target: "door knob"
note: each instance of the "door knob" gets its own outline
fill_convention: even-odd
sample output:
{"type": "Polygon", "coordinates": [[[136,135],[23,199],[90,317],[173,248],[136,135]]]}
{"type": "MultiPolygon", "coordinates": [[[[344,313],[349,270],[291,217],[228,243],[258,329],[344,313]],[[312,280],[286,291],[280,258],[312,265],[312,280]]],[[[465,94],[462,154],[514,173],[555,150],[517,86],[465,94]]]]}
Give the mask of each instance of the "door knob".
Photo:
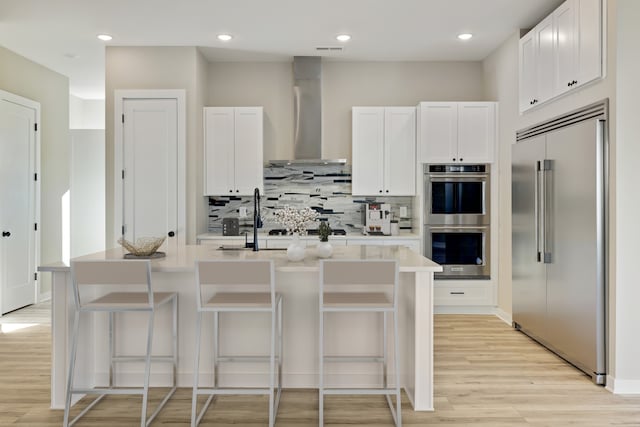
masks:
{"type": "Polygon", "coordinates": [[[173,237],[175,236],[175,232],[173,231],[169,231],[168,234],[169,237],[173,237]]]}
{"type": "Polygon", "coordinates": [[[2,237],[10,237],[11,235],[11,233],[7,231],[3,231],[2,233],[2,237]]]}

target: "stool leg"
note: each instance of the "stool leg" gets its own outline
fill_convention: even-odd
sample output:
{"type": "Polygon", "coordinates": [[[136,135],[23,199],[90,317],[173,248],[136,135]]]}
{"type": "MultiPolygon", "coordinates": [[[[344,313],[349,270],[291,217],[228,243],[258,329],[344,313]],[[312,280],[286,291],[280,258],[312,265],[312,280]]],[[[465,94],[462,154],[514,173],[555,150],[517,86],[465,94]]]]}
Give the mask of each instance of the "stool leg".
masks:
{"type": "Polygon", "coordinates": [[[215,311],[214,314],[214,332],[213,343],[214,347],[213,356],[213,373],[214,377],[213,380],[213,388],[217,389],[219,384],[218,377],[218,369],[219,347],[219,312],[215,311]]]}
{"type": "Polygon", "coordinates": [[[283,347],[283,327],[282,310],[283,312],[282,305],[282,299],[280,299],[278,309],[278,338],[279,342],[278,365],[278,402],[276,406],[277,408],[279,401],[282,385],[282,369],[283,347]]]}
{"type": "Polygon", "coordinates": [[[383,388],[387,388],[388,382],[388,346],[387,335],[388,337],[387,330],[387,311],[382,312],[383,318],[383,388]]]}
{"type": "Polygon", "coordinates": [[[319,394],[319,426],[322,427],[323,425],[324,389],[323,373],[324,369],[324,335],[323,337],[324,329],[324,312],[320,308],[319,329],[319,394]]]}
{"type": "Polygon", "coordinates": [[[74,316],[73,332],[68,374],[65,407],[63,425],[65,427],[69,426],[69,415],[71,403],[74,373],[77,351],[77,344],[79,332],[79,311],[76,309],[74,316]]]}
{"type": "Polygon", "coordinates": [[[114,332],[115,328],[115,313],[111,311],[109,314],[109,352],[110,356],[109,367],[109,388],[112,388],[114,385],[114,372],[115,342],[114,332]]]}
{"type": "Polygon", "coordinates": [[[271,318],[271,332],[270,355],[270,378],[269,407],[269,427],[273,427],[275,423],[275,402],[274,398],[275,376],[275,357],[276,323],[277,322],[276,315],[276,309],[272,303],[271,318]]]}
{"type": "Polygon", "coordinates": [[[200,356],[201,334],[202,313],[200,310],[197,314],[196,325],[196,339],[195,358],[194,367],[193,390],[192,399],[191,422],[191,427],[196,427],[197,423],[197,405],[198,393],[199,367],[200,356]]]}
{"type": "Polygon", "coordinates": [[[178,352],[178,305],[177,294],[173,299],[173,308],[172,306],[173,316],[173,337],[172,335],[173,343],[173,387],[177,387],[177,374],[178,352]]]}
{"type": "Polygon", "coordinates": [[[398,313],[397,306],[393,313],[394,331],[394,359],[396,378],[396,382],[395,386],[396,390],[396,427],[402,427],[401,389],[401,376],[399,358],[399,342],[398,313]]]}
{"type": "Polygon", "coordinates": [[[141,427],[146,427],[147,410],[148,396],[149,382],[150,376],[151,354],[152,350],[153,326],[154,322],[154,311],[152,310],[149,314],[148,336],[146,353],[145,362],[145,372],[143,394],[141,416],[141,427]]]}

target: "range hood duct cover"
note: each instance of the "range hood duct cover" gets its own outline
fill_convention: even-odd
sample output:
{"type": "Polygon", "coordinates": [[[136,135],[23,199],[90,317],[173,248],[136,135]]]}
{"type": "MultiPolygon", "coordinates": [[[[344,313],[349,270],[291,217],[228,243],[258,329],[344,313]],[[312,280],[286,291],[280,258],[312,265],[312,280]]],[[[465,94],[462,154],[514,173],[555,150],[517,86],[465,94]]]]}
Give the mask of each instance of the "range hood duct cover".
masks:
{"type": "Polygon", "coordinates": [[[347,159],[322,159],[322,99],[321,94],[322,70],[321,57],[309,56],[295,56],[293,64],[294,85],[293,89],[294,99],[294,159],[288,160],[271,160],[270,165],[293,165],[297,164],[310,165],[339,164],[345,164],[347,159]]]}

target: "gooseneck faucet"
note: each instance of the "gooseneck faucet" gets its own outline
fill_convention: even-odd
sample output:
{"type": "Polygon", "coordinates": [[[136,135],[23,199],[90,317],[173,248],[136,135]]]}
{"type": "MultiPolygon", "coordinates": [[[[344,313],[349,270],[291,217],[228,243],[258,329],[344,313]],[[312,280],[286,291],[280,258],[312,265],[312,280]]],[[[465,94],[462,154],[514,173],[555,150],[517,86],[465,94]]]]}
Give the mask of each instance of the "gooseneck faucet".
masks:
{"type": "Polygon", "coordinates": [[[254,206],[253,229],[253,251],[258,251],[259,249],[258,244],[257,229],[263,226],[261,217],[260,216],[260,193],[258,188],[254,188],[254,206]]]}

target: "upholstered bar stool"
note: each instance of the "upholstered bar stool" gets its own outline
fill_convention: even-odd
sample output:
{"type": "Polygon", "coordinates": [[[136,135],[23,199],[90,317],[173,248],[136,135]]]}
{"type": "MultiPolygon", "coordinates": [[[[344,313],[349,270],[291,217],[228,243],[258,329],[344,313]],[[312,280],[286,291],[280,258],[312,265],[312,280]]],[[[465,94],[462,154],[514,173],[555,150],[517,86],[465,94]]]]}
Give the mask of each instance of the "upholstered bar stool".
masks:
{"type": "MultiPolygon", "coordinates": [[[[176,390],[176,374],[178,353],[177,334],[178,323],[177,310],[177,292],[152,292],[150,261],[146,260],[104,260],[100,261],[76,261],[71,264],[75,311],[63,426],[71,426],[107,395],[142,394],[141,427],[149,425],[176,390]],[[109,386],[102,388],[74,388],[74,373],[78,346],[80,319],[82,313],[104,312],[109,314],[109,386]],[[146,351],[144,355],[118,355],[115,346],[115,314],[126,312],[148,312],[148,326],[146,340],[146,351]],[[170,389],[151,415],[147,417],[147,408],[151,362],[162,362],[172,365],[172,384],[170,389]],[[152,343],[155,313],[160,307],[166,305],[172,310],[172,355],[152,356],[152,343]],[[125,362],[145,362],[144,383],[141,387],[116,388],[114,377],[115,365],[125,362]],[[73,419],[69,420],[71,402],[73,394],[95,394],[99,396],[73,419]],[[82,291],[92,286],[107,290],[102,296],[86,301],[82,291]],[[147,288],[142,292],[122,291],[122,288],[132,286],[147,288]]],[[[119,321],[123,327],[124,319],[119,321]]]]}
{"type": "Polygon", "coordinates": [[[374,395],[385,395],[388,404],[396,426],[402,426],[401,411],[401,398],[399,369],[398,320],[398,263],[392,260],[321,260],[320,265],[319,310],[319,425],[324,426],[324,396],[357,394],[374,395]],[[383,317],[383,344],[382,355],[366,356],[352,356],[344,355],[326,356],[324,350],[325,318],[327,314],[340,312],[365,313],[381,313],[383,317]],[[325,386],[324,379],[325,362],[379,362],[382,366],[382,388],[330,388],[325,386]],[[387,341],[388,314],[393,315],[395,384],[392,388],[388,386],[387,366],[388,362],[387,341]],[[396,404],[392,403],[391,396],[395,396],[396,404]]]}
{"type": "Polygon", "coordinates": [[[269,427],[274,426],[281,394],[282,330],[282,296],[275,292],[275,273],[273,261],[261,260],[239,260],[225,261],[196,261],[196,292],[197,306],[196,341],[191,422],[194,427],[198,425],[216,395],[250,394],[269,395],[269,427]],[[221,313],[269,313],[271,318],[270,349],[269,355],[264,356],[222,355],[220,350],[219,323],[221,313]],[[242,388],[219,387],[219,365],[223,362],[269,362],[269,387],[242,388]],[[213,313],[213,387],[199,387],[199,372],[202,319],[205,313],[213,313]],[[197,413],[197,401],[199,395],[209,395],[202,409],[197,413]]]}

